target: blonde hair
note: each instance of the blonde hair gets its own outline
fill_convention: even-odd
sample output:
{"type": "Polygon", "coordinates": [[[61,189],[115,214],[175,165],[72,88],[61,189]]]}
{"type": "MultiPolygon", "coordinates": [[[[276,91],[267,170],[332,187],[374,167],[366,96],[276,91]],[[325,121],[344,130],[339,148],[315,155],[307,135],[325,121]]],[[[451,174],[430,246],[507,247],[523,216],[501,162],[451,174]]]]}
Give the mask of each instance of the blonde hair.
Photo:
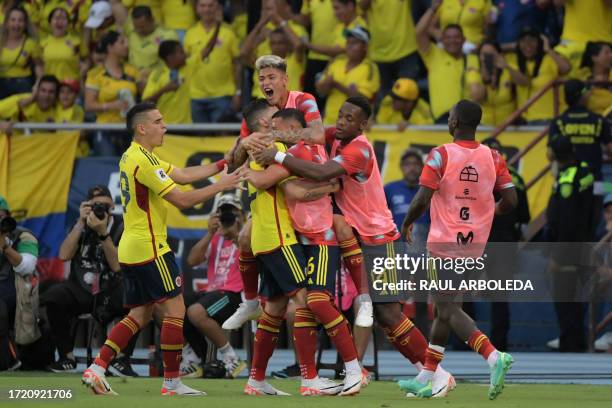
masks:
{"type": "Polygon", "coordinates": [[[256,60],[255,67],[257,72],[258,72],[265,68],[272,68],[277,69],[285,73],[286,73],[287,69],[287,64],[284,58],[274,55],[265,55],[260,57],[256,60]]]}

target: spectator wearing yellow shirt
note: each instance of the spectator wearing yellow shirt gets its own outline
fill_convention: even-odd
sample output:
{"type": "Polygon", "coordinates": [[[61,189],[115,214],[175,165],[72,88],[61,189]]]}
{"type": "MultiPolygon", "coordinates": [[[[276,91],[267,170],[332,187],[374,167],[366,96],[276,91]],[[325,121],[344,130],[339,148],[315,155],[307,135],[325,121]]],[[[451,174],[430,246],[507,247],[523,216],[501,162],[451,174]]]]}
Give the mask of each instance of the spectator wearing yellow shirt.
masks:
{"type": "MultiPolygon", "coordinates": [[[[85,21],[82,36],[83,46],[87,52],[94,50],[96,46],[101,40],[105,34],[111,31],[115,31],[119,32],[122,28],[122,24],[117,24],[110,3],[106,1],[96,1],[89,9],[87,20],[85,21]]],[[[124,11],[123,6],[119,5],[118,10],[124,11]]]]}
{"type": "MultiPolygon", "coordinates": [[[[80,89],[80,85],[78,80],[65,80],[60,83],[58,101],[56,105],[56,122],[61,123],[80,123],[84,122],[84,111],[82,107],[76,103],[76,98],[78,97],[80,89]]],[[[89,156],[90,147],[86,137],[86,132],[81,130],[76,155],[77,158],[89,156]]]]}
{"type": "Polygon", "coordinates": [[[305,43],[306,47],[310,50],[333,58],[345,52],[346,44],[346,39],[344,35],[345,30],[354,28],[360,26],[367,29],[367,24],[364,19],[357,14],[357,7],[356,0],[333,0],[333,4],[334,14],[338,22],[334,30],[334,40],[333,45],[329,46],[322,44],[318,44],[310,42],[305,43]]]}
{"type": "Polygon", "coordinates": [[[120,0],[123,6],[132,11],[138,7],[148,7],[151,11],[153,17],[155,21],[162,21],[162,4],[165,0],[120,0]]]}
{"type": "Polygon", "coordinates": [[[133,27],[133,31],[128,33],[128,43],[129,55],[128,62],[140,71],[140,77],[144,82],[153,68],[160,63],[158,53],[160,43],[165,40],[179,40],[175,31],[166,29],[156,24],[151,9],[147,6],[137,6],[132,9],[131,16],[133,27]]]}
{"type": "Polygon", "coordinates": [[[78,80],[80,77],[80,58],[81,42],[80,38],[68,33],[69,25],[69,18],[68,13],[65,8],[57,7],[50,12],[48,20],[51,33],[41,40],[42,59],[44,64],[45,73],[56,76],[61,81],[68,79],[73,79],[78,80]]]}
{"type": "Polygon", "coordinates": [[[56,105],[59,89],[59,82],[55,76],[49,75],[43,75],[34,87],[32,94],[28,97],[20,100],[18,103],[19,110],[18,115],[18,120],[24,122],[35,122],[52,123],[56,121],[56,105]]]}
{"type": "MultiPolygon", "coordinates": [[[[333,9],[333,0],[303,0],[300,12],[299,20],[303,26],[310,28],[310,42],[324,46],[333,46],[334,42],[334,30],[337,24],[333,9]]],[[[325,70],[329,60],[329,56],[311,50],[307,55],[307,59],[304,77],[304,91],[312,94],[316,97],[318,106],[324,106],[324,98],[317,94],[315,82],[317,75],[325,70]]]]}
{"type": "Polygon", "coordinates": [[[434,1],[431,8],[427,10],[418,23],[416,29],[418,49],[428,71],[429,96],[432,114],[436,123],[443,124],[447,123],[450,110],[459,100],[466,99],[467,93],[466,75],[468,71],[477,69],[477,58],[473,55],[465,56],[462,51],[464,40],[463,32],[460,26],[455,24],[446,26],[442,31],[441,41],[442,49],[435,45],[430,40],[428,29],[440,3],[439,1],[434,1]]]}
{"type": "Polygon", "coordinates": [[[193,75],[190,85],[191,112],[193,123],[216,123],[226,116],[238,111],[240,107],[241,81],[242,72],[237,38],[229,26],[221,21],[221,4],[216,0],[196,0],[196,10],[199,20],[186,34],[184,44],[188,57],[188,64],[193,64],[193,75]]]}
{"type": "Polygon", "coordinates": [[[321,94],[327,96],[324,119],[324,124],[335,124],[339,110],[348,97],[362,96],[372,101],[375,97],[380,87],[380,78],[377,66],[367,58],[368,48],[368,43],[370,39],[370,33],[365,29],[359,26],[346,32],[347,37],[346,56],[338,57],[330,62],[323,75],[317,83],[317,91],[321,94]]]}
{"type": "Polygon", "coordinates": [[[586,105],[589,110],[602,116],[612,108],[612,88],[609,83],[612,82],[612,47],[610,43],[602,42],[588,42],[584,53],[581,66],[589,71],[584,79],[595,82],[592,86],[586,105]]]}
{"type": "Polygon", "coordinates": [[[40,48],[33,38],[30,32],[28,15],[24,8],[17,6],[8,10],[0,35],[0,100],[17,93],[30,92],[34,83],[34,75],[38,78],[43,75],[44,68],[40,56],[40,48]],[[36,65],[33,73],[32,64],[36,65]]]}
{"type": "MultiPolygon", "coordinates": [[[[115,31],[110,31],[101,39],[101,49],[106,52],[104,63],[91,69],[88,73],[86,81],[85,98],[85,110],[96,114],[96,123],[121,123],[130,107],[135,103],[139,88],[137,80],[139,74],[137,69],[124,62],[128,55],[127,39],[115,31]]],[[[128,135],[124,132],[97,131],[91,142],[95,154],[102,156],[115,156],[122,152],[125,147],[129,145],[128,135]]]]}
{"type": "MultiPolygon", "coordinates": [[[[569,72],[571,68],[570,62],[550,47],[548,38],[540,34],[536,29],[525,27],[519,37],[516,52],[511,61],[500,60],[499,66],[504,69],[508,68],[517,91],[517,107],[521,107],[533,96],[537,93],[551,81],[569,72]]],[[[523,117],[530,125],[539,125],[546,124],[554,115],[554,96],[552,87],[524,113],[523,117]]]]}
{"type": "Polygon", "coordinates": [[[457,24],[461,26],[465,36],[466,40],[463,47],[464,53],[468,54],[476,50],[476,49],[484,39],[487,33],[491,31],[491,26],[494,20],[491,0],[442,0],[441,4],[432,23],[433,27],[432,31],[436,39],[441,39],[441,30],[451,24],[457,24]]]}
{"type": "Polygon", "coordinates": [[[397,78],[418,78],[420,73],[420,66],[415,34],[415,28],[412,13],[412,0],[361,0],[359,4],[365,14],[372,37],[370,48],[370,58],[378,64],[381,80],[381,89],[379,94],[380,98],[388,93],[397,78]]]}
{"type": "Polygon", "coordinates": [[[433,124],[430,107],[425,100],[419,98],[419,91],[417,83],[413,80],[409,78],[400,78],[395,83],[390,93],[382,100],[380,108],[376,117],[376,122],[380,124],[386,124],[397,125],[399,131],[404,131],[408,125],[429,125],[433,124]]]}
{"type": "Polygon", "coordinates": [[[467,82],[470,89],[470,98],[481,105],[483,112],[481,123],[485,125],[496,126],[502,123],[517,109],[516,102],[516,94],[509,67],[503,68],[503,59],[501,52],[501,47],[496,43],[485,41],[480,47],[478,55],[479,57],[480,71],[470,71],[467,75],[467,82]]]}
{"type": "Polygon", "coordinates": [[[190,68],[186,63],[187,57],[181,44],[176,40],[165,40],[160,44],[159,51],[159,56],[163,63],[154,69],[150,74],[143,92],[142,99],[156,104],[158,109],[163,115],[165,123],[192,123],[191,117],[189,93],[190,68]]]}
{"type": "Polygon", "coordinates": [[[196,22],[196,16],[192,0],[163,0],[161,5],[162,15],[162,25],[166,28],[176,31],[180,42],[183,42],[187,30],[193,26],[196,22]]]}

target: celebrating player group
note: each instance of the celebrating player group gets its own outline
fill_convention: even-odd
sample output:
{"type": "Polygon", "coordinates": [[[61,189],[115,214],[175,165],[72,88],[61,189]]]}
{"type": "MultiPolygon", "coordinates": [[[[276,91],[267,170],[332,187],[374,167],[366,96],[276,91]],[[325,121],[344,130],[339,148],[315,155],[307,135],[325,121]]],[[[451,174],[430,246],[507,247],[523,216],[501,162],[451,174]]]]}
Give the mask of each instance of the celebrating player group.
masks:
{"type": "MultiPolygon", "coordinates": [[[[161,160],[153,151],[162,144],[166,130],[162,115],[152,103],[136,104],[127,115],[127,127],[134,139],[119,162],[125,231],[119,245],[119,258],[125,284],[125,304],[131,312],[113,328],[93,364],[86,369],[81,380],[97,394],[115,394],[104,374],[109,363],[128,343],[131,338],[151,320],[154,311],[161,321],[161,347],[164,365],[163,395],[206,395],[180,382],[179,368],[183,343],[183,321],[185,314],[181,275],[166,237],[166,202],[184,209],[213,198],[219,192],[238,188],[247,181],[251,216],[242,229],[239,240],[239,262],[246,300],[223,325],[223,329],[237,329],[250,320],[258,320],[250,372],[244,391],[248,395],[289,395],[266,382],[266,369],[275,349],[289,301],[296,307],[293,329],[295,348],[301,372],[300,395],[356,395],[369,383],[348,322],[334,302],[337,272],[342,261],[358,291],[356,326],[371,327],[375,319],[389,341],[420,373],[413,379],[398,384],[410,397],[444,397],[456,387],[454,377],[439,365],[451,330],[486,360],[491,370],[488,397],[494,400],[502,391],[506,374],[513,361],[511,355],[498,351],[461,308],[461,293],[432,292],[436,311],[429,342],[412,321],[403,314],[398,291],[376,291],[372,288],[374,253],[383,253],[390,257],[404,252],[403,234],[409,244],[412,223],[431,205],[431,229],[428,239],[428,252],[443,257],[445,244],[467,246],[457,236],[467,234],[459,212],[464,205],[455,198],[468,187],[471,192],[471,242],[476,246],[486,243],[494,214],[503,214],[516,206],[516,194],[504,160],[499,154],[474,140],[482,113],[478,105],[462,100],[452,109],[448,126],[454,141],[431,150],[419,182],[421,186],[399,232],[387,206],[375,151],[364,133],[373,110],[365,97],[349,97],[340,108],[335,128],[324,129],[314,96],[303,92],[289,91],[286,61],[274,55],[261,56],[256,63],[260,89],[266,98],[254,100],[245,108],[241,135],[222,161],[182,169],[161,160]],[[346,376],[341,384],[318,376],[315,361],[318,325],[323,325],[344,363],[346,376]],[[185,192],[176,187],[211,177],[220,174],[216,184],[185,192]],[[460,173],[468,166],[477,168],[478,183],[463,179],[460,173]],[[502,196],[498,203],[493,200],[494,190],[502,196]]],[[[375,277],[391,283],[398,280],[398,271],[391,267],[375,277]]],[[[454,271],[430,271],[429,276],[451,275],[454,271]]],[[[456,248],[451,256],[462,256],[456,248]]]]}

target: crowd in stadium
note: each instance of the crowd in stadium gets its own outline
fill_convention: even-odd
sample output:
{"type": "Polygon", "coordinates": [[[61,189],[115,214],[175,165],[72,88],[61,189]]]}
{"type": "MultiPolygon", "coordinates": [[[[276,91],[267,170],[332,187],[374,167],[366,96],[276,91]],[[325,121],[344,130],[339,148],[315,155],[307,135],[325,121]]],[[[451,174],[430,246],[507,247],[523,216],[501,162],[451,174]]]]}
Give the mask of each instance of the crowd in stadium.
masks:
{"type": "MultiPolygon", "coordinates": [[[[461,100],[475,101],[482,109],[482,125],[498,126],[555,79],[565,80],[556,100],[552,86],[512,123],[518,125],[549,125],[549,158],[555,163],[557,184],[580,185],[580,191],[554,190],[548,209],[547,237],[551,242],[612,240],[612,196],[595,195],[592,183],[604,181],[603,159],[612,152],[609,117],[612,112],[611,70],[612,66],[612,2],[608,0],[293,0],[230,1],[210,0],[13,1],[3,1],[0,12],[0,131],[11,135],[15,122],[124,124],[129,111],[140,102],[155,102],[167,124],[244,122],[254,132],[247,116],[254,115],[255,98],[271,98],[276,88],[261,86],[256,61],[263,55],[277,55],[285,60],[289,89],[314,94],[324,125],[334,125],[346,99],[363,97],[373,105],[372,123],[395,125],[400,131],[411,125],[447,124],[453,107],[461,100]],[[589,143],[572,138],[589,138],[589,143]]],[[[121,304],[122,284],[99,272],[120,270],[116,249],[123,233],[123,221],[112,213],[113,197],[105,186],[93,186],[60,250],[60,258],[72,264],[70,279],[50,287],[41,298],[48,324],[47,368],[59,373],[76,370],[73,339],[66,336],[72,319],[105,305],[98,319],[107,323],[126,314],[121,304]]],[[[185,323],[155,315],[158,324],[181,326],[187,340],[180,369],[183,376],[202,376],[203,337],[217,350],[223,376],[236,377],[245,367],[223,330],[241,328],[225,323],[242,306],[240,294],[244,289],[239,270],[239,233],[246,220],[241,201],[226,194],[217,204],[206,235],[187,253],[188,265],[208,264],[209,291],[196,299],[186,299],[185,323]]],[[[35,269],[38,242],[30,231],[2,226],[10,216],[10,201],[0,197],[0,234],[0,278],[31,275],[35,269]]],[[[424,164],[422,152],[408,149],[400,158],[403,180],[385,186],[386,201],[398,230],[418,189],[424,164]]],[[[524,183],[513,167],[508,169],[519,196],[515,210],[494,220],[490,241],[519,241],[530,217],[524,183]]],[[[585,351],[583,305],[559,301],[556,307],[562,336],[554,347],[563,351],[585,351]]],[[[82,134],[78,156],[117,156],[130,147],[130,132],[103,130],[82,134]]],[[[16,352],[9,323],[15,311],[8,302],[0,302],[0,316],[7,319],[0,327],[0,369],[39,364],[16,352]]],[[[508,304],[493,303],[491,340],[503,354],[509,330],[508,304]]],[[[114,375],[135,375],[129,359],[139,336],[133,336],[113,358],[107,369],[114,375]]],[[[353,330],[359,361],[363,358],[371,331],[356,323],[353,330]]],[[[354,307],[358,317],[361,291],[353,286],[341,311],[354,307]]],[[[415,221],[414,235],[425,241],[430,221],[427,214],[415,221]]],[[[27,292],[29,287],[6,288],[0,283],[0,294],[14,297],[27,292]]],[[[392,344],[410,328],[395,326],[398,334],[385,327],[385,333],[392,344]]],[[[136,333],[141,326],[125,317],[120,330],[136,333]]],[[[278,373],[279,377],[300,376],[297,363],[278,373]]],[[[289,312],[292,319],[308,321],[303,308],[289,312]]],[[[305,124],[310,120],[281,113],[278,118],[305,124]]],[[[37,336],[26,327],[12,335],[30,339],[37,336]]],[[[482,142],[498,153],[502,147],[495,139],[482,142]]],[[[222,190],[236,187],[237,179],[223,180],[222,190]]],[[[468,342],[476,351],[484,341],[480,336],[468,342]]],[[[413,305],[404,305],[404,313],[414,315],[413,305]]],[[[264,314],[274,328],[280,323],[264,314]]],[[[157,158],[144,154],[154,165],[157,158]]],[[[172,274],[163,263],[158,268],[172,274]]]]}

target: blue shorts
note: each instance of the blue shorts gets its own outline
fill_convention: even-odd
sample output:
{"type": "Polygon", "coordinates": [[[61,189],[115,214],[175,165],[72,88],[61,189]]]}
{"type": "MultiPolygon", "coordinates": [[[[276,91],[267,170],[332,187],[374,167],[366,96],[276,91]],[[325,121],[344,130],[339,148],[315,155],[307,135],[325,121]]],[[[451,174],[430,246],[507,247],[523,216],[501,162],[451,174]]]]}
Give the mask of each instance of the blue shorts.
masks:
{"type": "Polygon", "coordinates": [[[303,247],[307,262],[306,270],[307,276],[307,290],[320,290],[328,292],[333,298],[335,294],[336,276],[340,266],[340,251],[338,246],[322,245],[304,245],[303,247]]]}
{"type": "Polygon", "coordinates": [[[174,253],[171,251],[151,261],[143,264],[133,265],[122,264],[121,269],[124,281],[124,307],[131,308],[152,303],[158,303],[170,298],[172,298],[182,293],[182,278],[175,260],[174,253]]]}
{"type": "Polygon", "coordinates": [[[273,299],[282,296],[291,296],[301,289],[306,287],[306,259],[301,244],[294,244],[289,246],[283,246],[269,253],[256,255],[257,266],[261,279],[260,289],[259,293],[262,298],[267,299],[273,299]]]}

